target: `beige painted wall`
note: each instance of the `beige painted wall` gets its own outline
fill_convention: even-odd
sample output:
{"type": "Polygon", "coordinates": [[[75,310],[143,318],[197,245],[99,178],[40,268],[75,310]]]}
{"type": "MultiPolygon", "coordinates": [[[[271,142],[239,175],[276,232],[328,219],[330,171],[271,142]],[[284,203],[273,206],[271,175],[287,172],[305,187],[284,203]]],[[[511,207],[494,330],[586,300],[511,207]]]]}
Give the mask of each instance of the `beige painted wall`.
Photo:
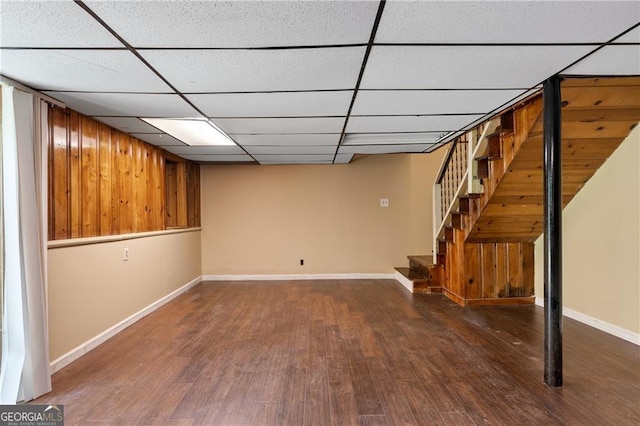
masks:
{"type": "Polygon", "coordinates": [[[347,165],[253,166],[205,166],[201,168],[202,186],[202,266],[204,275],[356,273],[392,273],[394,266],[407,266],[407,254],[431,254],[431,187],[445,152],[446,148],[428,155],[383,155],[366,157],[347,165]],[[391,207],[380,208],[380,198],[389,198],[391,207]],[[299,265],[299,259],[304,259],[304,266],[299,265]]]}
{"type": "Polygon", "coordinates": [[[130,240],[61,248],[48,249],[49,323],[50,357],[52,361],[58,358],[201,275],[200,252],[200,231],[163,235],[130,240]],[[129,248],[130,261],[123,261],[123,251],[125,247],[129,248]]]}
{"type": "MultiPolygon", "coordinates": [[[[640,126],[638,126],[563,211],[563,305],[568,308],[635,333],[640,333],[640,146],[640,126]]],[[[543,298],[543,236],[536,243],[536,296],[543,298]]]]}

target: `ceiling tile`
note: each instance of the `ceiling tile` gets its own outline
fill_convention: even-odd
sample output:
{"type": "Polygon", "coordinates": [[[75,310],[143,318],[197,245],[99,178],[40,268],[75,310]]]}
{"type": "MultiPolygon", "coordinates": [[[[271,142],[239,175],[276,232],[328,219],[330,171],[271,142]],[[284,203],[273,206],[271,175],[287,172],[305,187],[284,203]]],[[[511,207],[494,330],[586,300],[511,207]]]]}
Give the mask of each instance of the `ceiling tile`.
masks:
{"type": "Polygon", "coordinates": [[[449,116],[406,116],[384,117],[350,117],[347,127],[347,132],[424,132],[428,131],[433,132],[445,132],[459,129],[483,116],[481,115],[451,115],[449,116]]]}
{"type": "Polygon", "coordinates": [[[187,147],[187,145],[175,138],[169,135],[165,134],[134,133],[131,133],[132,136],[156,146],[176,146],[187,147]]]}
{"type": "Polygon", "coordinates": [[[321,162],[324,163],[333,161],[334,154],[318,155],[308,155],[304,154],[288,155],[267,155],[264,154],[260,155],[253,155],[260,163],[296,163],[300,162],[305,163],[317,163],[321,162]]]}
{"type": "Polygon", "coordinates": [[[411,133],[395,133],[391,134],[383,133],[350,133],[346,135],[341,145],[374,145],[378,144],[383,145],[402,145],[415,144],[434,143],[443,136],[443,132],[415,132],[411,133]]]}
{"type": "Polygon", "coordinates": [[[221,118],[228,117],[280,117],[303,116],[342,116],[346,115],[352,96],[353,91],[339,91],[335,92],[309,92],[287,93],[261,93],[239,94],[202,94],[187,95],[187,98],[206,114],[216,121],[221,118]]]}
{"type": "Polygon", "coordinates": [[[185,154],[190,155],[223,155],[242,154],[246,153],[238,146],[187,146],[183,145],[181,146],[168,146],[164,149],[177,155],[181,155],[185,154]]]}
{"type": "Polygon", "coordinates": [[[279,50],[146,50],[140,52],[157,70],[182,92],[246,91],[324,89],[348,89],[354,87],[361,67],[365,47],[351,47],[349,48],[279,50]]]}
{"type": "Polygon", "coordinates": [[[129,51],[109,50],[3,50],[0,71],[4,76],[14,79],[34,88],[42,90],[116,92],[171,92],[170,88],[147,67],[129,51]]]}
{"type": "Polygon", "coordinates": [[[639,26],[629,32],[618,39],[615,40],[614,43],[640,43],[640,26],[639,26]]]}
{"type": "Polygon", "coordinates": [[[336,149],[336,145],[323,145],[315,146],[317,145],[294,146],[267,146],[253,145],[251,146],[246,146],[247,151],[252,155],[269,154],[331,154],[331,155],[335,154],[336,149]]]}
{"type": "Polygon", "coordinates": [[[140,1],[114,2],[94,1],[90,0],[85,2],[133,46],[156,47],[237,47],[315,45],[347,43],[367,43],[375,18],[378,6],[376,2],[300,2],[280,1],[254,2],[190,1],[186,8],[183,2],[144,2],[140,1]],[[144,17],[144,25],[140,25],[140,17],[144,17]]]}
{"type": "Polygon", "coordinates": [[[59,92],[44,92],[48,95],[65,103],[70,107],[86,115],[97,116],[111,116],[154,117],[169,117],[173,118],[194,117],[198,116],[197,112],[187,103],[177,95],[161,94],[81,93],[59,92]]]}
{"type": "Polygon", "coordinates": [[[396,88],[400,89],[425,88],[529,88],[539,83],[594,49],[594,46],[518,46],[431,47],[403,46],[377,46],[372,49],[361,84],[361,88],[396,88]]]}
{"type": "Polygon", "coordinates": [[[343,117],[337,118],[321,117],[315,118],[258,118],[216,119],[212,120],[222,129],[229,134],[270,134],[293,133],[340,133],[344,124],[345,118],[343,117]]]}
{"type": "Polygon", "coordinates": [[[5,47],[123,47],[121,43],[88,14],[73,2],[25,1],[2,1],[1,8],[1,28],[0,46],[5,47]]]}
{"type": "Polygon", "coordinates": [[[350,163],[354,155],[355,154],[348,153],[344,153],[340,154],[341,153],[337,154],[335,160],[335,164],[346,164],[350,163]]]}
{"type": "Polygon", "coordinates": [[[255,161],[250,156],[245,154],[237,155],[230,155],[200,154],[196,155],[186,154],[187,155],[181,154],[180,156],[188,160],[202,162],[251,162],[255,161]]]}
{"type": "Polygon", "coordinates": [[[344,145],[340,147],[339,154],[377,154],[400,153],[417,153],[422,152],[431,147],[433,144],[410,144],[408,145],[359,145],[355,146],[351,145],[344,145]]]}
{"type": "Polygon", "coordinates": [[[359,90],[352,112],[352,116],[357,115],[385,115],[398,114],[403,115],[426,114],[442,114],[483,113],[491,110],[505,103],[521,94],[524,90],[456,90],[434,91],[429,90],[411,91],[375,91],[359,90]]]}
{"type": "Polygon", "coordinates": [[[637,22],[640,15],[640,3],[629,1],[495,1],[469,2],[439,1],[391,1],[386,4],[376,36],[376,43],[392,42],[397,43],[563,43],[586,42],[606,42],[637,22]]]}
{"type": "Polygon", "coordinates": [[[640,45],[612,45],[603,48],[563,72],[563,74],[572,75],[640,75],[640,45]]]}
{"type": "Polygon", "coordinates": [[[106,117],[94,116],[93,118],[125,133],[162,133],[162,131],[154,127],[135,117],[106,117]]]}
{"type": "Polygon", "coordinates": [[[232,138],[241,145],[317,145],[337,145],[340,137],[340,134],[317,134],[295,135],[289,135],[285,134],[283,135],[236,135],[232,138]]]}

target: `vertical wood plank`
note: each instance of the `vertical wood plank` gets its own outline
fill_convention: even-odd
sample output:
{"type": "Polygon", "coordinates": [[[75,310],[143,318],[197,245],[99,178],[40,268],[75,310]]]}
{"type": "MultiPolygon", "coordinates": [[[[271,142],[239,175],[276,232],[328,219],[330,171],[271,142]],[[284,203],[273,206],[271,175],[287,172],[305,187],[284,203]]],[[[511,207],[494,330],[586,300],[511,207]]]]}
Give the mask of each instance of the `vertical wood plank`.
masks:
{"type": "Polygon", "coordinates": [[[52,171],[52,177],[50,182],[51,190],[51,198],[49,202],[52,206],[53,217],[49,219],[52,223],[50,231],[54,239],[66,239],[71,237],[69,226],[70,209],[69,188],[69,160],[68,117],[65,111],[61,107],[50,108],[50,128],[51,148],[50,167],[52,171]]]}
{"type": "Polygon", "coordinates": [[[193,226],[197,227],[201,227],[201,200],[200,177],[200,167],[198,164],[194,164],[194,173],[195,191],[194,196],[193,207],[195,211],[195,222],[193,226]]]}
{"type": "Polygon", "coordinates": [[[187,171],[185,162],[180,162],[182,163],[177,163],[176,172],[177,204],[177,227],[187,227],[187,182],[186,175],[187,171]]]}
{"type": "Polygon", "coordinates": [[[124,234],[133,232],[133,212],[131,199],[132,193],[132,158],[133,154],[129,136],[120,132],[118,136],[118,153],[119,195],[119,222],[120,233],[124,234]]]}
{"type": "Polygon", "coordinates": [[[521,259],[522,259],[521,252],[521,243],[508,243],[508,264],[509,282],[508,297],[517,297],[522,296],[523,292],[522,290],[521,259]]]}
{"type": "Polygon", "coordinates": [[[466,287],[466,297],[472,299],[481,297],[482,279],[482,271],[480,263],[481,256],[480,251],[480,244],[469,244],[464,244],[464,257],[465,261],[464,268],[464,284],[466,287]]]}
{"type": "Polygon", "coordinates": [[[134,169],[134,192],[133,197],[135,200],[135,205],[133,209],[134,221],[134,232],[143,232],[147,231],[147,215],[148,209],[146,203],[147,194],[146,163],[146,148],[143,143],[133,137],[131,141],[133,146],[135,162],[134,169]]]}
{"type": "Polygon", "coordinates": [[[534,283],[534,271],[535,267],[534,262],[535,262],[534,255],[534,243],[521,243],[522,255],[522,278],[523,296],[531,296],[535,294],[534,283]]]}
{"type": "Polygon", "coordinates": [[[500,298],[506,297],[508,284],[507,252],[505,243],[497,243],[495,246],[495,297],[500,298]]]}
{"type": "Polygon", "coordinates": [[[173,228],[178,226],[177,215],[177,163],[166,161],[165,166],[166,201],[165,205],[166,211],[166,220],[165,224],[166,228],[173,228]]]}
{"type": "Polygon", "coordinates": [[[159,211],[157,218],[158,222],[158,229],[166,229],[165,211],[166,213],[166,185],[165,164],[166,166],[165,158],[161,151],[157,148],[158,173],[159,181],[158,179],[157,194],[158,194],[157,207],[159,211]]]}
{"type": "Polygon", "coordinates": [[[495,298],[495,243],[485,243],[481,244],[482,260],[482,298],[495,298]]]}
{"type": "Polygon", "coordinates": [[[69,218],[70,238],[80,238],[82,235],[81,224],[82,204],[81,181],[81,137],[80,118],[79,114],[74,111],[69,111],[68,135],[69,141],[69,193],[70,203],[69,218]]]}
{"type": "Polygon", "coordinates": [[[97,122],[82,116],[80,122],[80,134],[81,166],[80,171],[81,197],[81,233],[82,237],[98,236],[99,232],[98,228],[100,222],[98,212],[99,207],[98,192],[99,185],[98,178],[98,140],[97,142],[98,129],[97,122]]]}
{"type": "Polygon", "coordinates": [[[99,211],[100,221],[99,225],[100,235],[113,235],[112,224],[112,208],[111,210],[112,197],[111,193],[112,187],[111,183],[114,178],[111,172],[112,161],[111,134],[109,127],[103,124],[98,124],[99,162],[99,168],[100,172],[99,177],[99,211]]]}
{"type": "Polygon", "coordinates": [[[114,129],[111,129],[110,136],[111,141],[110,154],[110,163],[111,177],[110,181],[111,191],[110,212],[111,222],[111,228],[112,234],[120,234],[120,223],[119,219],[120,211],[119,183],[121,180],[118,161],[119,155],[119,132],[114,129]]]}

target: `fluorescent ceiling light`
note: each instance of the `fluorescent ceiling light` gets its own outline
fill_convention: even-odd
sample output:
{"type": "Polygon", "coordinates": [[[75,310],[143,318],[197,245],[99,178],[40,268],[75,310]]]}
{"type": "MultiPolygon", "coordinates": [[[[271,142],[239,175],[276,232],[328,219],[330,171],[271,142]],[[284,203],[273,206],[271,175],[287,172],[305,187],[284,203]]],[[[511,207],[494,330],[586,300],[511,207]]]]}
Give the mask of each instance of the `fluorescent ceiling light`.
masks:
{"type": "Polygon", "coordinates": [[[362,134],[354,133],[345,135],[345,137],[342,145],[375,145],[382,144],[387,145],[400,144],[404,145],[409,144],[422,144],[435,143],[442,135],[442,133],[430,132],[426,133],[407,133],[385,134],[362,134]]]}
{"type": "Polygon", "coordinates": [[[169,118],[140,118],[144,121],[190,146],[208,146],[237,145],[234,141],[214,124],[208,120],[204,119],[194,118],[177,119],[169,118]]]}

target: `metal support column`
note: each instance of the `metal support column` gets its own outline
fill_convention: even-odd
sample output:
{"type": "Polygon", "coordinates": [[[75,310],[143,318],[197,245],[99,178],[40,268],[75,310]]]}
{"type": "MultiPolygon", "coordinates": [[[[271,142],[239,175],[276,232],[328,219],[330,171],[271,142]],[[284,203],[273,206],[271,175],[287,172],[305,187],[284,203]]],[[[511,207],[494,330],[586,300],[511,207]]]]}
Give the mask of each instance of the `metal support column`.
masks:
{"type": "Polygon", "coordinates": [[[562,180],[561,173],[562,169],[561,152],[561,97],[560,84],[561,80],[557,75],[545,81],[543,85],[544,155],[544,314],[545,318],[544,329],[544,381],[548,386],[557,387],[562,386],[562,236],[562,180]]]}

